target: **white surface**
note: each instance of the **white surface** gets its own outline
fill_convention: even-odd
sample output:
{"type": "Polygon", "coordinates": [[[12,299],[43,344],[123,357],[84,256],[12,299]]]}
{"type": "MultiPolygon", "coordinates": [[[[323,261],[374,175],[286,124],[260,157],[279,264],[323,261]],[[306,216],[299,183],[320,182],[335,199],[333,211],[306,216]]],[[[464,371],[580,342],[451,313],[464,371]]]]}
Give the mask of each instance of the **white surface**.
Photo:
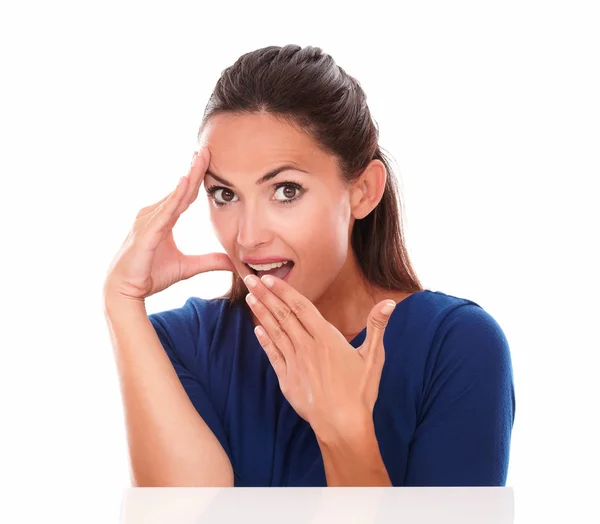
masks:
{"type": "MultiPolygon", "coordinates": [[[[115,522],[129,477],[120,393],[99,295],[107,266],[125,236],[138,209],[168,193],[189,164],[201,115],[220,72],[244,52],[268,45],[319,45],[362,84],[380,131],[381,145],[392,154],[403,191],[409,252],[424,286],[475,300],[498,320],[511,344],[517,403],[508,485],[515,488],[517,515],[527,522],[547,516],[588,523],[598,493],[598,336],[598,198],[600,126],[599,21],[597,2],[470,1],[393,3],[369,1],[351,6],[340,3],[120,2],[3,2],[0,8],[1,89],[0,100],[0,179],[2,239],[2,326],[0,474],[4,494],[0,521],[30,522],[59,517],[61,522],[115,522]]],[[[150,311],[180,306],[188,296],[213,297],[227,290],[231,274],[218,271],[183,282],[148,300],[150,311]]],[[[220,251],[208,223],[205,200],[199,199],[176,226],[176,240],[185,253],[220,251]]]]}
{"type": "Polygon", "coordinates": [[[337,523],[352,524],[384,524],[400,522],[404,524],[514,524],[514,493],[511,487],[448,488],[180,488],[176,489],[154,488],[130,488],[124,493],[121,517],[122,524],[193,524],[221,522],[242,522],[246,524],[333,524],[337,523]]]}

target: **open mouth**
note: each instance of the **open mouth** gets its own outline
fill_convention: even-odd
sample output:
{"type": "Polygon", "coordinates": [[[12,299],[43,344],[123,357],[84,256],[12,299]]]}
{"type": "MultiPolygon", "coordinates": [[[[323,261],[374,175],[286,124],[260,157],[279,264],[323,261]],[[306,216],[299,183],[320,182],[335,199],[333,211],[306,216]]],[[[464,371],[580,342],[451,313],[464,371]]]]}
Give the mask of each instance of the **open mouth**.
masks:
{"type": "Polygon", "coordinates": [[[283,280],[287,280],[287,279],[293,268],[295,263],[291,260],[279,267],[271,269],[266,271],[256,270],[251,267],[247,264],[245,264],[246,266],[253,274],[258,276],[259,278],[263,276],[268,274],[273,275],[283,280]]]}

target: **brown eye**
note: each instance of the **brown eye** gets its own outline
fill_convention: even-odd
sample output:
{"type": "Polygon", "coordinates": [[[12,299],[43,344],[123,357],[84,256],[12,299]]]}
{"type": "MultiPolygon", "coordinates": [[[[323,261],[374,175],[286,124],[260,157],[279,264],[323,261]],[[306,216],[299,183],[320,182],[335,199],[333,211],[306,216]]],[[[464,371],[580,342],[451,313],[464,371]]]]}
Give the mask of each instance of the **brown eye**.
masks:
{"type": "MultiPolygon", "coordinates": [[[[306,190],[300,184],[293,182],[285,182],[276,185],[276,189],[275,193],[282,191],[283,199],[276,198],[279,204],[289,204],[298,200],[306,190]]],[[[207,195],[211,198],[213,204],[217,207],[225,206],[236,202],[234,192],[228,188],[216,186],[206,188],[207,195]],[[221,196],[217,197],[220,193],[221,196]]]]}
{"type": "Polygon", "coordinates": [[[280,202],[278,203],[285,204],[292,203],[298,199],[303,190],[302,186],[295,183],[286,183],[277,184],[275,194],[279,193],[279,197],[283,196],[283,199],[275,197],[280,202]]]}
{"type": "Polygon", "coordinates": [[[217,207],[225,206],[236,201],[231,199],[235,196],[234,192],[227,188],[215,186],[211,186],[213,187],[206,188],[207,195],[212,199],[214,205],[217,207]],[[217,196],[223,193],[229,194],[224,198],[220,196],[217,196]],[[223,198],[223,200],[220,199],[223,198]]]}

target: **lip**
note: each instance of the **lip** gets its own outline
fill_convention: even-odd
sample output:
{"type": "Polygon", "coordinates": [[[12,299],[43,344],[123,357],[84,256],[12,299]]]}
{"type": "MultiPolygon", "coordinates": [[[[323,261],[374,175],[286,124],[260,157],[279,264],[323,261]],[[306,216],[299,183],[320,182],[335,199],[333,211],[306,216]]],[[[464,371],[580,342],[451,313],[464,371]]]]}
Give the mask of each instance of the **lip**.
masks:
{"type": "Polygon", "coordinates": [[[242,259],[242,262],[246,264],[250,263],[251,264],[263,264],[280,262],[287,261],[292,261],[294,260],[280,257],[272,256],[273,257],[258,258],[248,257],[242,259]]]}
{"type": "MultiPolygon", "coordinates": [[[[295,268],[296,265],[295,262],[290,270],[282,280],[286,281],[288,280],[290,275],[293,271],[295,268]]],[[[251,272],[247,274],[252,274],[256,275],[252,269],[248,266],[245,267],[251,272]]]]}

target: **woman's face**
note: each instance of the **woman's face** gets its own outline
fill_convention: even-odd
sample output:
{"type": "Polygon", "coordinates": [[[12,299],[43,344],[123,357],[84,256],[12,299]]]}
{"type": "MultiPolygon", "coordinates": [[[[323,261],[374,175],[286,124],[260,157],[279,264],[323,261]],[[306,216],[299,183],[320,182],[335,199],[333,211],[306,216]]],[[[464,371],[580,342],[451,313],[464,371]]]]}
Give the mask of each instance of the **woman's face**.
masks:
{"type": "Polygon", "coordinates": [[[314,303],[331,286],[346,262],[349,246],[349,232],[351,227],[350,192],[343,184],[334,158],[321,151],[310,137],[270,115],[265,113],[249,115],[225,114],[213,116],[203,130],[200,143],[209,147],[211,158],[204,183],[208,196],[211,221],[219,241],[243,278],[251,272],[243,261],[245,257],[259,258],[276,257],[293,261],[294,265],[286,281],[314,303]],[[289,167],[267,181],[256,184],[264,175],[284,165],[289,167]]]}

